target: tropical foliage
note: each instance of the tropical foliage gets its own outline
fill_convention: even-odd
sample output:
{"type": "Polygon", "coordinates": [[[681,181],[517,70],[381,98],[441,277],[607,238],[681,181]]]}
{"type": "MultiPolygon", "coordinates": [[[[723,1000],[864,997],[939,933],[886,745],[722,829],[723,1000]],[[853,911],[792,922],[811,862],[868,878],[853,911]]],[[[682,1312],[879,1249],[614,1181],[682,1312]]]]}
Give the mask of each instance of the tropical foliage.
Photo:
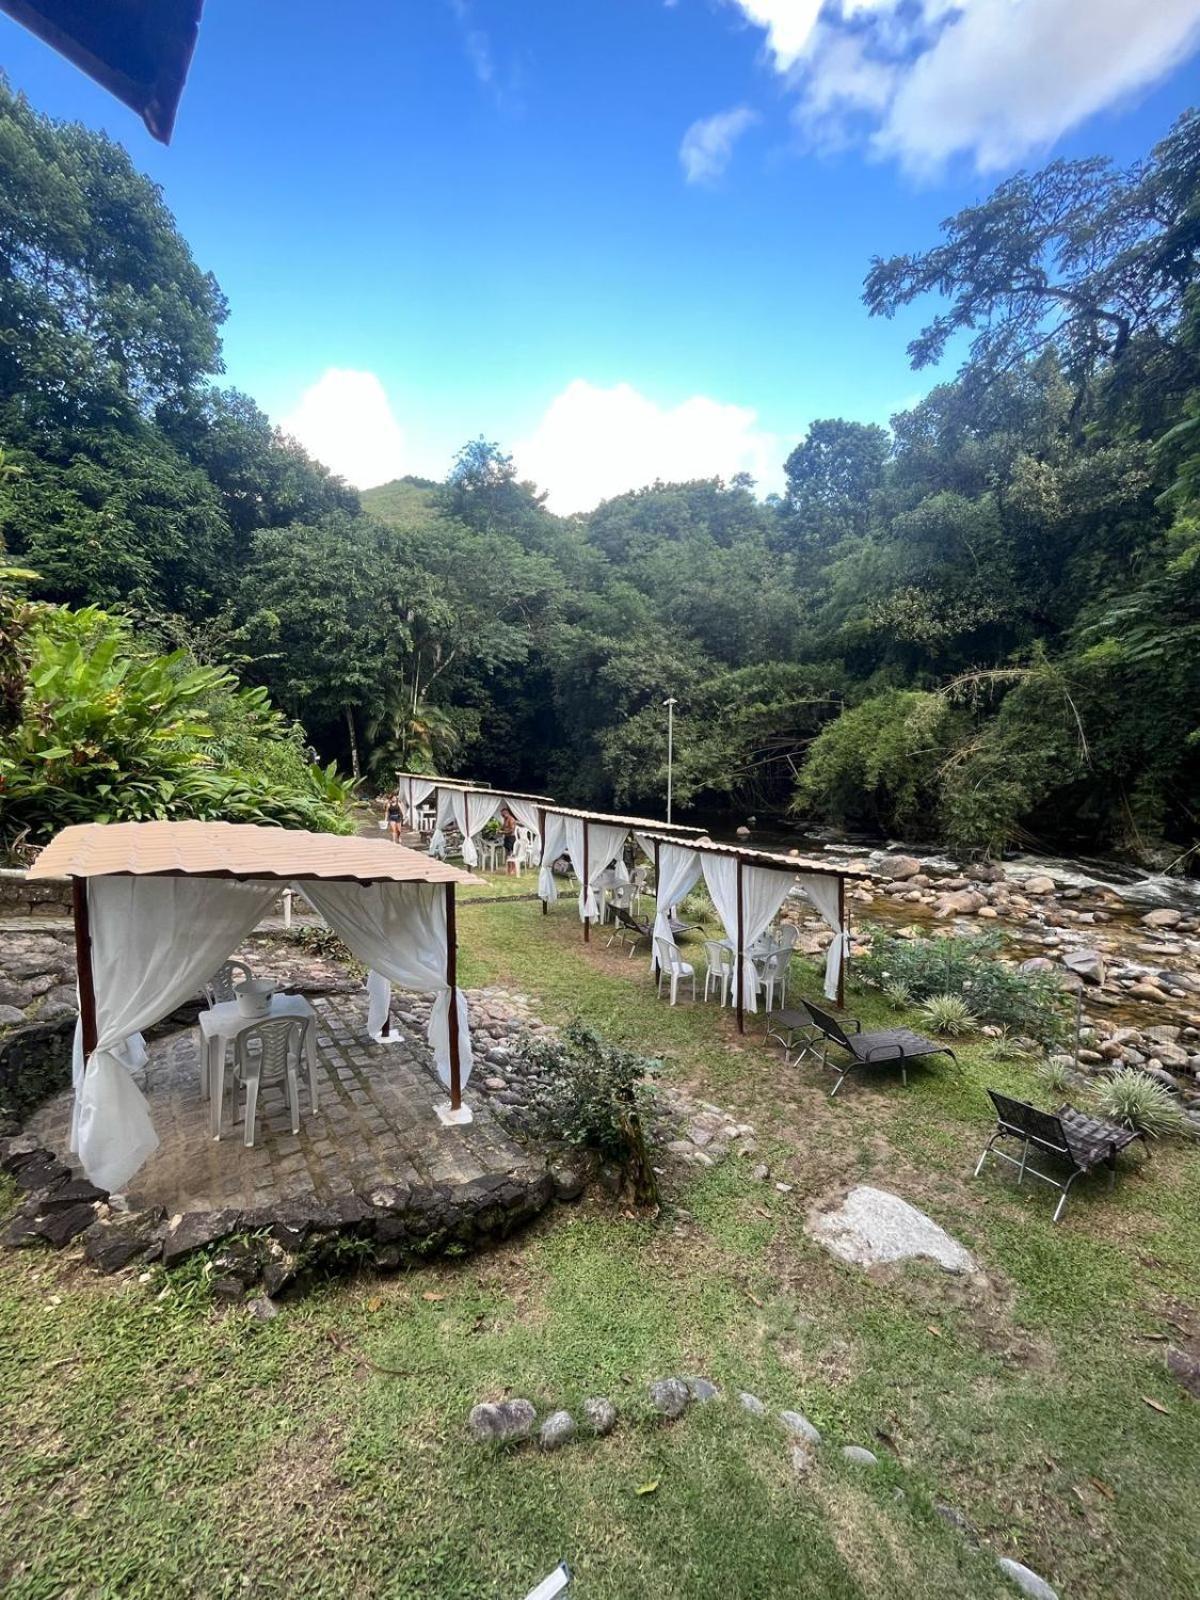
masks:
{"type": "Polygon", "coordinates": [[[998,851],[1029,836],[1183,861],[1198,840],[1200,672],[1200,115],[1188,114],[1129,171],[1089,159],[1017,176],[948,222],[932,249],[867,265],[866,311],[884,317],[940,296],[910,352],[918,369],[966,347],[965,367],[884,428],[839,418],[817,419],[787,459],[782,494],[759,499],[749,479],[652,484],[573,517],[556,517],[500,446],[480,438],[465,445],[442,482],[405,478],[358,496],[276,431],[248,397],[218,387],[224,300],[180,236],[157,191],[107,138],[45,119],[0,87],[0,537],[11,565],[39,573],[36,598],[124,615],[204,666],[230,666],[303,726],[315,749],[384,785],[393,767],[448,767],[573,801],[657,810],[665,792],[665,699],[676,698],[674,787],[678,803],[795,812],[799,819],[946,838],[960,850],[998,851]]]}

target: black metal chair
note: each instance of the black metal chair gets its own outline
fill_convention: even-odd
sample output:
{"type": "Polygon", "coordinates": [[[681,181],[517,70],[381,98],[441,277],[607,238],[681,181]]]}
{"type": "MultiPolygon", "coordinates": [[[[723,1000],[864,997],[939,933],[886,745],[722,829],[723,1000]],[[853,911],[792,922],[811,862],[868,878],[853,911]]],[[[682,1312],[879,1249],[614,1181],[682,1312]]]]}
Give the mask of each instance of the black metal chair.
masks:
{"type": "MultiPolygon", "coordinates": [[[[766,1037],[778,1041],[783,1047],[785,1065],[798,1064],[809,1056],[821,1063],[821,1041],[825,1036],[815,1023],[805,1004],[801,1002],[798,1008],[783,1008],[766,1012],[766,1037]]],[[[860,1025],[855,1021],[854,1030],[860,1032],[860,1025]]]]}
{"type": "Polygon", "coordinates": [[[855,1031],[848,1035],[836,1019],[809,1001],[804,1001],[803,1006],[811,1016],[813,1024],[825,1038],[822,1065],[828,1065],[828,1047],[830,1043],[838,1045],[850,1055],[850,1061],[840,1067],[840,1075],[830,1094],[830,1098],[836,1095],[849,1073],[857,1068],[893,1063],[900,1065],[902,1084],[907,1085],[907,1063],[912,1060],[945,1053],[958,1065],[954,1051],[946,1046],[906,1029],[880,1030],[864,1033],[859,1023],[854,1022],[855,1031]]]}
{"type": "Polygon", "coordinates": [[[625,907],[614,905],[611,908],[614,930],[608,941],[609,947],[618,937],[628,944],[627,953],[631,958],[642,942],[648,943],[653,935],[651,925],[638,919],[625,907]]]}
{"type": "Polygon", "coordinates": [[[975,1168],[975,1177],[980,1174],[989,1154],[1018,1168],[1018,1186],[1027,1174],[1062,1191],[1052,1221],[1059,1221],[1074,1180],[1101,1165],[1108,1165],[1110,1190],[1115,1180],[1117,1154],[1144,1135],[1140,1131],[1082,1113],[1066,1103],[1053,1115],[989,1089],[988,1094],[997,1113],[997,1125],[975,1168]],[[1072,1169],[1065,1183],[1027,1163],[1031,1149],[1054,1156],[1072,1169]],[[1019,1140],[1023,1146],[1019,1158],[995,1147],[997,1141],[1008,1138],[1019,1140]]]}

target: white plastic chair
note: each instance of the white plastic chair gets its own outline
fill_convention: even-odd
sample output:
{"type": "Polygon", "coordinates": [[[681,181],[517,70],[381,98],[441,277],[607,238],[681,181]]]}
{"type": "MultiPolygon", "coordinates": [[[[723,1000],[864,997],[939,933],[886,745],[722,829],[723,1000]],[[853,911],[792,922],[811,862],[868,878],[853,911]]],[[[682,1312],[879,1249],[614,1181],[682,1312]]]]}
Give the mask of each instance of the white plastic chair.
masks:
{"type": "MultiPolygon", "coordinates": [[[[291,1114],[291,1132],[296,1135],[300,1127],[298,1080],[299,1061],[306,1048],[309,1017],[280,1017],[266,1020],[238,1034],[236,1042],[235,1080],[243,1083],[246,1090],[244,1146],[253,1148],[259,1088],[263,1080],[286,1080],[291,1114]],[[251,1053],[251,1046],[257,1046],[256,1053],[251,1053]]],[[[310,1092],[315,1103],[314,1085],[310,1080],[310,1092]]]]}
{"type": "Polygon", "coordinates": [[[235,984],[253,979],[252,970],[245,962],[230,960],[224,963],[202,987],[209,1009],[220,1003],[233,1002],[236,998],[235,984]]]}
{"type": "Polygon", "coordinates": [[[775,992],[779,988],[779,1009],[786,1005],[786,986],[791,957],[790,949],[777,950],[760,962],[755,963],[757,985],[756,993],[765,993],[767,1013],[776,1009],[775,992]]]}
{"type": "Polygon", "coordinates": [[[661,998],[663,979],[669,975],[670,979],[670,1003],[673,1007],[677,1002],[678,985],[681,978],[690,979],[692,988],[692,1000],[696,1001],[696,980],[694,966],[683,960],[677,948],[672,941],[658,938],[655,942],[659,968],[657,991],[661,998]]]}
{"type": "Polygon", "coordinates": [[[706,964],[703,998],[707,1003],[711,986],[720,987],[722,1007],[728,1003],[729,990],[735,974],[735,960],[733,952],[725,943],[719,940],[704,941],[706,964]]]}
{"type": "Polygon", "coordinates": [[[775,936],[775,942],[778,949],[791,951],[795,949],[799,933],[799,927],[794,923],[783,923],[778,926],[775,936]]]}
{"type": "Polygon", "coordinates": [[[630,885],[633,897],[633,908],[636,914],[640,914],[641,902],[647,891],[649,878],[649,868],[643,864],[634,867],[631,872],[630,879],[630,885]]]}

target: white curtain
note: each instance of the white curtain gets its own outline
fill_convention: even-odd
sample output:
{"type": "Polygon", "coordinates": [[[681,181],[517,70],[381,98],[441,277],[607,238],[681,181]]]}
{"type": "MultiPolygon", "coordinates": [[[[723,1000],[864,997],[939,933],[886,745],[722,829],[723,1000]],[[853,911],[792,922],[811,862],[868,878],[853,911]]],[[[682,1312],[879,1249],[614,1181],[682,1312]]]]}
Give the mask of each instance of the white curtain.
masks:
{"type": "MultiPolygon", "coordinates": [[[[742,949],[747,951],[765,931],[789,893],[794,881],[794,874],[787,871],[745,866],[742,875],[742,949]]],[[[732,858],[704,853],[701,857],[705,882],[727,936],[736,942],[738,917],[737,862],[732,858]]],[[[744,954],[741,973],[743,1006],[751,1012],[757,1009],[757,976],[754,962],[744,954]]]]}
{"type": "MultiPolygon", "coordinates": [[[[653,930],[653,940],[663,939],[673,943],[669,917],[669,908],[687,895],[699,880],[702,873],[701,857],[698,852],[680,846],[663,843],[660,847],[659,878],[657,889],[657,906],[653,930]]],[[[651,971],[657,968],[657,944],[652,942],[651,971]]]]}
{"type": "Polygon", "coordinates": [[[402,800],[405,807],[408,825],[415,828],[418,808],[425,799],[432,793],[436,786],[434,779],[410,777],[403,781],[401,792],[402,800]]]}
{"type": "Polygon", "coordinates": [[[135,1035],[157,1022],[195,994],[268,911],[279,890],[279,883],[238,884],[219,879],[118,876],[90,879],[87,886],[93,980],[96,1002],[97,1046],[84,1064],[80,1029],[74,1071],[76,1096],[72,1143],[90,1180],[105,1189],[120,1191],[159,1145],[146,1102],[129,1071],[140,1063],[135,1035]]]}
{"type": "Polygon", "coordinates": [[[798,880],[804,892],[821,917],[835,932],[827,953],[824,986],[825,997],[836,1001],[843,961],[849,957],[849,938],[839,917],[839,879],[833,876],[800,874],[798,880]]]}
{"type": "MultiPolygon", "coordinates": [[[[427,1034],[440,1080],[448,1087],[450,1082],[449,1023],[450,990],[446,979],[447,954],[446,887],[433,884],[379,882],[369,885],[306,880],[302,890],[329,925],[370,970],[368,1028],[377,1036],[387,1015],[392,982],[408,990],[436,994],[427,1034]]],[[[473,1064],[466,996],[456,988],[461,1084],[468,1082],[473,1064]]]]}
{"type": "Polygon", "coordinates": [[[566,828],[567,820],[561,813],[550,811],[546,817],[546,830],[542,845],[538,887],[538,895],[545,903],[557,902],[558,892],[552,869],[554,863],[566,848],[566,828]]]}
{"type": "Polygon", "coordinates": [[[479,858],[476,838],[488,821],[497,814],[502,803],[502,798],[494,794],[468,794],[463,797],[465,801],[463,819],[459,826],[463,833],[462,859],[465,866],[471,868],[477,866],[479,858]]]}
{"type": "Polygon", "coordinates": [[[456,825],[463,836],[465,845],[468,836],[465,797],[461,789],[437,788],[435,828],[428,847],[428,854],[439,859],[445,859],[447,848],[446,829],[452,824],[456,825]]]}
{"type": "Polygon", "coordinates": [[[595,892],[597,882],[621,851],[629,830],[623,826],[588,822],[577,818],[566,818],[566,848],[581,886],[579,898],[579,915],[581,920],[599,921],[599,910],[595,892]],[[584,832],[587,828],[587,872],[584,871],[584,832]]]}

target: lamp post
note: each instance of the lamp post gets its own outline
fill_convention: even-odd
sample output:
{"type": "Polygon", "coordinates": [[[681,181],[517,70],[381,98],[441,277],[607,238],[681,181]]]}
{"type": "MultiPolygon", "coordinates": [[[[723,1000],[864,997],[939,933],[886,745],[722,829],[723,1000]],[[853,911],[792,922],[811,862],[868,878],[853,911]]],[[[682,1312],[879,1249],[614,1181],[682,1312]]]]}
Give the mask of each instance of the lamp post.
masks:
{"type": "Polygon", "coordinates": [[[666,820],[669,825],[672,817],[673,757],[673,715],[677,700],[672,696],[663,702],[668,710],[668,738],[666,820]]]}

